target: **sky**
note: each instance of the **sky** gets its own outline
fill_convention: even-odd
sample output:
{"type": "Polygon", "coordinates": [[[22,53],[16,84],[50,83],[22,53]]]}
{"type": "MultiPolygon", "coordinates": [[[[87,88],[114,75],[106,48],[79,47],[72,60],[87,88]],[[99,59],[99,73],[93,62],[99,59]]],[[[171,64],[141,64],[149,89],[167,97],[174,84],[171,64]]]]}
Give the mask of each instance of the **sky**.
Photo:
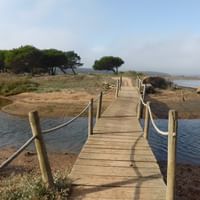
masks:
{"type": "Polygon", "coordinates": [[[41,49],[48,48],[54,48],[66,51],[73,50],[81,56],[84,67],[91,67],[95,61],[103,56],[119,56],[126,62],[120,70],[156,71],[177,74],[194,75],[199,74],[200,64],[200,0],[0,0],[0,49],[10,49],[29,44],[41,49]]]}

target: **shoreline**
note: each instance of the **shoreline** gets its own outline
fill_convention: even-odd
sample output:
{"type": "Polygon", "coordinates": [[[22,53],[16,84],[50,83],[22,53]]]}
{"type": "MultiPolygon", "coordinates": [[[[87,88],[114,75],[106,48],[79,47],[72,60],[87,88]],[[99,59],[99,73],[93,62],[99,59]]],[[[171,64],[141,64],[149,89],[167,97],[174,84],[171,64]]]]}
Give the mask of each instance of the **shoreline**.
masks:
{"type": "Polygon", "coordinates": [[[165,90],[157,89],[155,94],[147,94],[146,99],[146,101],[150,101],[151,102],[151,106],[154,116],[154,118],[159,119],[168,119],[168,113],[170,109],[175,110],[178,112],[178,119],[200,119],[200,103],[199,105],[200,99],[200,94],[197,94],[195,89],[184,87],[182,87],[178,89],[167,89],[165,90]]]}
{"type": "MultiPolygon", "coordinates": [[[[40,116],[44,118],[49,117],[73,117],[80,113],[88,103],[91,98],[96,98],[98,94],[94,95],[84,91],[77,91],[73,92],[67,91],[61,91],[63,92],[40,93],[36,93],[32,92],[15,95],[8,97],[0,97],[0,98],[5,99],[12,102],[0,108],[2,112],[13,115],[23,117],[27,117],[29,112],[34,110],[38,110],[40,116]]],[[[114,97],[114,91],[110,89],[103,97],[103,110],[113,101],[114,97]]],[[[94,102],[94,108],[96,105],[94,102]]]]}

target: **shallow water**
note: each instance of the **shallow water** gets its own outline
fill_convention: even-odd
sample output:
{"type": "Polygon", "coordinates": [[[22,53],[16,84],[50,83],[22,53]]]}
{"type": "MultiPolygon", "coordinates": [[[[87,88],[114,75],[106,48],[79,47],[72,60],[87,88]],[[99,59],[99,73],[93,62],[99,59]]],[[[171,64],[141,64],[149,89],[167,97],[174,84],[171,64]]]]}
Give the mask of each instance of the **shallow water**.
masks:
{"type": "MultiPolygon", "coordinates": [[[[178,123],[178,130],[177,149],[177,160],[179,163],[192,164],[200,164],[200,119],[194,119],[190,120],[179,120],[178,123]]],[[[167,136],[163,136],[157,133],[152,126],[151,124],[150,127],[150,133],[149,142],[152,149],[157,159],[162,161],[163,160],[167,160],[167,136]]],[[[158,127],[162,130],[167,130],[168,122],[168,120],[160,119],[155,121],[158,127]]],[[[143,124],[143,121],[141,121],[141,124],[143,124]]]]}
{"type": "MultiPolygon", "coordinates": [[[[68,126],[61,129],[45,135],[44,136],[45,143],[48,151],[57,152],[67,152],[78,153],[82,147],[87,138],[87,118],[80,118],[68,126]]],[[[14,147],[18,148],[28,140],[32,135],[29,123],[27,118],[22,118],[14,116],[0,112],[0,148],[5,147],[14,147]]],[[[49,129],[47,128],[53,127],[71,119],[72,118],[50,118],[48,119],[41,119],[41,124],[42,130],[49,129]]],[[[34,145],[32,145],[27,149],[32,150],[34,145]]]]}
{"type": "Polygon", "coordinates": [[[189,87],[196,88],[200,87],[200,80],[174,80],[173,82],[178,85],[180,86],[189,87]]]}
{"type": "MultiPolygon", "coordinates": [[[[87,118],[80,118],[70,125],[64,128],[44,136],[46,146],[48,151],[57,152],[69,152],[78,153],[81,149],[87,138],[87,118]]],[[[179,120],[178,133],[178,152],[177,156],[178,162],[192,164],[200,164],[200,119],[196,119],[194,120],[179,120]]],[[[18,117],[7,114],[0,112],[0,148],[7,147],[19,147],[31,137],[31,132],[29,124],[28,119],[18,117]]],[[[155,155],[158,160],[166,160],[167,156],[167,137],[157,134],[154,130],[152,126],[150,126],[150,133],[149,142],[155,155]]],[[[69,120],[71,118],[50,118],[48,119],[41,119],[41,125],[43,130],[52,127],[69,120]]],[[[156,120],[156,124],[163,130],[167,130],[167,126],[168,120],[156,120]]],[[[29,149],[33,150],[34,146],[32,145],[29,149]]],[[[143,121],[140,123],[143,124],[143,121]]]]}

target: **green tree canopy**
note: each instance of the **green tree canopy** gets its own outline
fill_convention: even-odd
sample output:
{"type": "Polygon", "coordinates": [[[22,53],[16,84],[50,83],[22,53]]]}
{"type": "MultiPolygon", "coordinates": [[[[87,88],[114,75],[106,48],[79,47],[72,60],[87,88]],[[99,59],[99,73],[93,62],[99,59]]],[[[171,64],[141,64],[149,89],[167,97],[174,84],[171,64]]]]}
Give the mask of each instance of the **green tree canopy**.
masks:
{"type": "Polygon", "coordinates": [[[18,48],[10,50],[6,53],[5,62],[6,68],[8,68],[8,70],[13,72],[16,73],[23,73],[25,72],[35,74],[33,73],[37,73],[38,70],[41,70],[41,55],[42,55],[40,50],[32,46],[28,45],[24,46],[22,46],[18,48]]]}
{"type": "Polygon", "coordinates": [[[106,56],[101,58],[100,59],[95,61],[93,67],[93,69],[98,70],[108,70],[113,71],[113,72],[118,74],[118,69],[123,63],[124,65],[124,62],[120,57],[106,56]]]}
{"type": "Polygon", "coordinates": [[[83,65],[80,61],[81,61],[81,57],[76,53],[73,51],[68,51],[66,52],[55,49],[46,49],[42,50],[38,49],[33,46],[29,45],[25,45],[27,46],[21,46],[21,47],[9,50],[0,50],[0,72],[4,72],[6,71],[19,74],[20,73],[29,73],[36,74],[34,73],[48,72],[50,76],[51,75],[55,75],[57,70],[55,69],[60,68],[63,73],[66,73],[65,69],[70,69],[72,70],[74,74],[76,74],[75,69],[83,65]]]}
{"type": "Polygon", "coordinates": [[[8,51],[4,50],[0,50],[0,72],[4,72],[5,70],[5,62],[6,52],[8,51]]]}
{"type": "Polygon", "coordinates": [[[44,49],[46,50],[42,50],[43,57],[42,60],[43,67],[48,71],[49,75],[55,75],[56,73],[56,68],[59,67],[59,68],[64,65],[66,59],[65,57],[65,53],[61,51],[54,49],[44,49]]]}
{"type": "Polygon", "coordinates": [[[81,63],[81,58],[78,54],[73,51],[67,51],[69,52],[65,52],[65,62],[61,69],[64,73],[67,73],[63,70],[71,68],[70,69],[74,72],[72,73],[76,74],[75,70],[78,66],[79,67],[83,65],[83,63],[81,63]]]}

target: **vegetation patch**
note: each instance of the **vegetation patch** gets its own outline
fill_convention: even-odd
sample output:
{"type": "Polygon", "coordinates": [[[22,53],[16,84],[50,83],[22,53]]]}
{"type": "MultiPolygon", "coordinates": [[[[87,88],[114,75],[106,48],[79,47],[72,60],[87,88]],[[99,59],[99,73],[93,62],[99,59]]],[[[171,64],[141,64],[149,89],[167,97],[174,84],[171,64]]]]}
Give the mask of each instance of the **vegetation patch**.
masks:
{"type": "Polygon", "coordinates": [[[20,78],[22,77],[14,78],[12,77],[7,79],[5,78],[1,79],[0,82],[0,95],[6,96],[18,94],[24,92],[28,92],[37,90],[37,88],[39,84],[30,80],[27,78],[20,78]]]}
{"type": "Polygon", "coordinates": [[[70,187],[70,181],[66,176],[62,176],[61,173],[57,172],[54,176],[54,182],[55,186],[54,189],[46,189],[42,182],[41,178],[38,177],[33,175],[23,175],[13,176],[4,180],[1,181],[0,186],[0,199],[5,200],[34,200],[36,199],[41,200],[45,199],[48,200],[54,200],[61,199],[59,200],[65,199],[66,200],[69,195],[70,187]]]}

